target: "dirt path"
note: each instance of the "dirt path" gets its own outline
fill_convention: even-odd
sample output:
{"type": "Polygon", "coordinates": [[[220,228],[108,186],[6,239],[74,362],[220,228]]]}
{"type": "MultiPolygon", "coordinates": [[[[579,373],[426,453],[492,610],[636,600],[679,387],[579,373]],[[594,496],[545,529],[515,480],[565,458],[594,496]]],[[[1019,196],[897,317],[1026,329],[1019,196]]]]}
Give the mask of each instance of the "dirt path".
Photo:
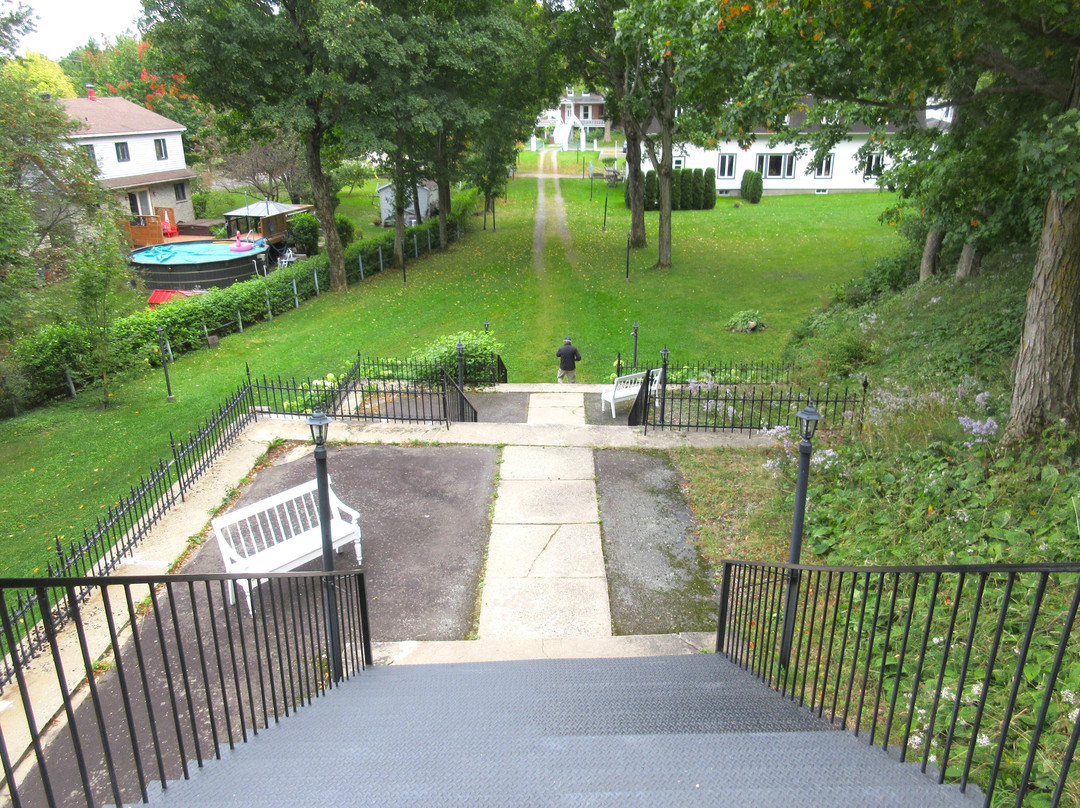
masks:
{"type": "Polygon", "coordinates": [[[559,238],[563,246],[565,258],[571,264],[576,264],[576,259],[566,220],[565,208],[560,189],[558,171],[558,152],[553,150],[544,150],[539,153],[537,175],[538,191],[533,243],[533,266],[538,275],[543,275],[544,263],[543,256],[545,241],[545,231],[549,215],[553,217],[559,238]],[[552,163],[552,176],[554,184],[554,194],[549,204],[545,189],[546,181],[545,163],[550,159],[552,163]]]}

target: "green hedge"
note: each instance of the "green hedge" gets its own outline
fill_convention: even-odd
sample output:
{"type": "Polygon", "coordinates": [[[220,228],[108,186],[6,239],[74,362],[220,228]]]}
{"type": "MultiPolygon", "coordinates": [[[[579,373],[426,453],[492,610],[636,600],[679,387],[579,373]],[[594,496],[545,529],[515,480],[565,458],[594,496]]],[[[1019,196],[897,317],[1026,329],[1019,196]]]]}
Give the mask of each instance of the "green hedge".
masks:
{"type": "Polygon", "coordinates": [[[763,192],[763,184],[762,175],[759,171],[746,170],[741,181],[740,194],[742,198],[753,204],[757,204],[761,200],[763,192]]]}
{"type": "MultiPolygon", "coordinates": [[[[269,313],[279,314],[316,295],[316,280],[321,291],[329,290],[329,263],[326,255],[316,255],[263,277],[257,277],[222,288],[212,288],[204,294],[174,300],[155,309],[146,309],[113,322],[110,338],[110,374],[161,365],[156,328],[161,327],[175,355],[207,346],[206,334],[222,336],[265,319],[269,313]]],[[[13,347],[8,366],[1,371],[7,380],[21,410],[67,393],[66,368],[78,389],[95,383],[90,368],[91,342],[85,330],[75,322],[50,325],[20,339],[13,347]]],[[[345,252],[347,279],[351,284],[361,280],[360,259],[365,277],[379,271],[379,247],[383,250],[384,263],[388,265],[392,257],[394,232],[388,231],[349,245],[345,252]]],[[[478,192],[470,190],[455,196],[448,222],[451,242],[465,232],[466,222],[477,204],[478,192]]],[[[413,233],[421,254],[427,252],[429,231],[432,251],[438,249],[438,217],[406,229],[406,260],[413,257],[413,233]]]]}

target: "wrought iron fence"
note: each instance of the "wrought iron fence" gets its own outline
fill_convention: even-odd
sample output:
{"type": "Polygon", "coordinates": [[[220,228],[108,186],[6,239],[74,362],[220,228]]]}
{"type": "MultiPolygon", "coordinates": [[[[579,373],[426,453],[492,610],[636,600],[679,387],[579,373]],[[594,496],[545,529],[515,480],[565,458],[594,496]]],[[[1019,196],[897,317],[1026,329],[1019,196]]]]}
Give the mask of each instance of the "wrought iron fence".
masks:
{"type": "MultiPolygon", "coordinates": [[[[246,384],[238,388],[226,402],[186,440],[177,441],[170,435],[173,457],[168,461],[162,460],[101,517],[97,518],[93,528],[84,529],[81,541],[64,543],[56,538],[57,563],[45,565],[47,578],[55,580],[68,577],[107,574],[121,563],[177,501],[182,501],[186,492],[217,457],[230,446],[239,434],[255,417],[250,404],[250,389],[246,384]]],[[[42,618],[42,611],[32,593],[15,592],[7,602],[13,624],[19,627],[13,637],[21,658],[32,658],[38,653],[46,639],[37,625],[42,618]]],[[[60,589],[50,592],[50,603],[61,604],[55,619],[61,623],[66,619],[68,598],[61,596],[60,589]]],[[[8,655],[0,663],[0,687],[7,686],[15,674],[8,655]]],[[[84,600],[90,590],[77,590],[77,600],[84,600]]],[[[12,638],[4,638],[0,643],[7,650],[6,645],[12,638]]]]}
{"type": "MultiPolygon", "coordinates": [[[[348,373],[358,379],[371,380],[437,381],[443,368],[452,377],[457,378],[459,371],[457,364],[444,366],[430,361],[410,359],[394,359],[359,357],[348,373]]],[[[495,354],[489,360],[467,359],[461,364],[460,373],[465,385],[488,386],[507,382],[508,376],[507,369],[500,355],[495,354]]]]}
{"type": "Polygon", "coordinates": [[[447,427],[454,421],[476,421],[476,412],[455,383],[440,369],[435,381],[386,377],[378,379],[355,378],[348,385],[324,384],[318,381],[301,382],[279,378],[254,380],[251,386],[256,413],[262,415],[305,417],[315,410],[323,410],[333,417],[342,420],[441,424],[447,427]]]}
{"type": "MultiPolygon", "coordinates": [[[[796,368],[791,363],[757,361],[745,362],[717,362],[697,361],[682,363],[672,360],[668,355],[667,359],[668,379],[670,384],[682,384],[692,380],[710,380],[716,384],[729,385],[790,385],[796,368]]],[[[648,369],[644,367],[638,367],[633,360],[624,362],[620,351],[616,360],[616,375],[628,374],[648,369]]]]}
{"type": "Polygon", "coordinates": [[[1080,804],[1080,767],[1073,767],[1080,730],[1080,631],[1076,619],[1080,596],[1080,564],[912,567],[817,567],[724,561],[716,648],[788,697],[904,759],[918,761],[923,771],[941,781],[982,788],[984,805],[1051,806],[1080,804]],[[792,574],[797,588],[790,661],[783,667],[780,654],[785,594],[792,574]]]}
{"type": "Polygon", "coordinates": [[[244,576],[222,575],[0,580],[0,604],[15,590],[44,607],[40,629],[48,649],[31,686],[27,681],[13,613],[0,605],[0,618],[20,696],[0,730],[0,754],[6,794],[13,806],[124,805],[146,800],[150,790],[190,774],[190,768],[253,736],[336,686],[331,671],[325,584],[334,586],[342,676],[348,680],[373,662],[364,577],[360,571],[262,574],[263,584],[255,588],[253,614],[241,595],[230,604],[229,589],[244,576]],[[74,637],[57,638],[57,618],[63,612],[70,616],[74,637]],[[96,595],[84,605],[78,591],[88,589],[96,595]],[[55,603],[55,592],[68,603],[55,603]]]}
{"type": "Polygon", "coordinates": [[[817,390],[719,384],[710,379],[690,377],[682,381],[670,380],[664,368],[648,370],[629,415],[629,425],[668,429],[755,432],[782,426],[797,426],[797,412],[812,402],[824,418],[822,425],[827,428],[839,428],[862,421],[868,384],[864,381],[861,391],[821,389],[817,390]]]}

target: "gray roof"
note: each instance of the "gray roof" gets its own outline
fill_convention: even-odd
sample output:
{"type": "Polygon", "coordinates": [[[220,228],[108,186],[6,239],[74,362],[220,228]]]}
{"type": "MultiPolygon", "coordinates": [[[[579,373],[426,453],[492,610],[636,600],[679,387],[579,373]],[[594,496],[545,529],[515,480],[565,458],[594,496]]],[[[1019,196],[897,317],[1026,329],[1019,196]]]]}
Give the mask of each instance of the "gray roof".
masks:
{"type": "Polygon", "coordinates": [[[76,136],[99,136],[156,132],[183,132],[186,127],[144,107],[120,97],[58,99],[71,119],[83,124],[76,136]]]}
{"type": "Polygon", "coordinates": [[[241,217],[268,218],[282,213],[287,214],[310,209],[311,205],[297,205],[267,200],[261,200],[227,212],[223,216],[230,217],[241,217]]]}

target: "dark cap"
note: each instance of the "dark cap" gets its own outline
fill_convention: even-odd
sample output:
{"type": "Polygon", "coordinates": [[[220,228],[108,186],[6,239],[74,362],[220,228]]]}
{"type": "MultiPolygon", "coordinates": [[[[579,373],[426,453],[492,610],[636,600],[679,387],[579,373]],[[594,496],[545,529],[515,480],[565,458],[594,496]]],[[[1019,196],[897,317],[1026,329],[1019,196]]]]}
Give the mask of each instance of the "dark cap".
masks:
{"type": "Polygon", "coordinates": [[[571,343],[571,337],[569,336],[567,336],[564,341],[566,343],[571,343]]]}

